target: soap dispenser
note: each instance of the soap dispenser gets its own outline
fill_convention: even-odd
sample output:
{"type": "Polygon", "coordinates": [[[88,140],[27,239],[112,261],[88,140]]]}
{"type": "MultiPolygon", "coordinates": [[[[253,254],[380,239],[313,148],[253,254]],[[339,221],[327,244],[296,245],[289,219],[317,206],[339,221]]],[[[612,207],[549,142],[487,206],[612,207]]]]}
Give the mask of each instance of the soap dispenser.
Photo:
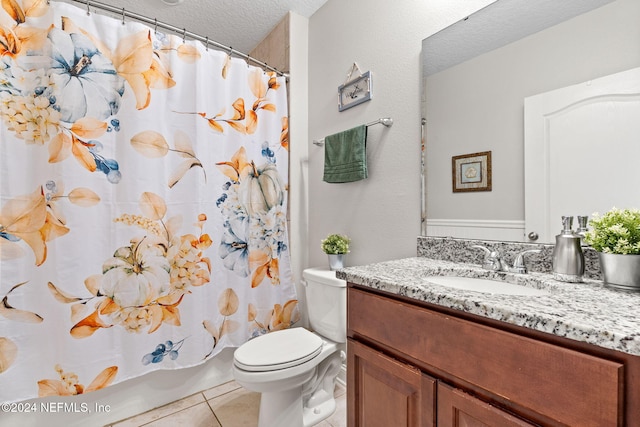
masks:
{"type": "Polygon", "coordinates": [[[577,216],[578,222],[578,227],[576,231],[576,234],[580,236],[582,246],[588,245],[583,241],[588,230],[587,224],[588,222],[588,216],[577,216]]]}
{"type": "Polygon", "coordinates": [[[553,250],[552,261],[552,270],[554,279],[565,282],[572,282],[570,283],[582,282],[582,277],[584,273],[584,267],[585,263],[581,245],[581,236],[572,231],[573,216],[563,216],[562,219],[563,228],[560,234],[556,236],[556,243],[553,250]]]}

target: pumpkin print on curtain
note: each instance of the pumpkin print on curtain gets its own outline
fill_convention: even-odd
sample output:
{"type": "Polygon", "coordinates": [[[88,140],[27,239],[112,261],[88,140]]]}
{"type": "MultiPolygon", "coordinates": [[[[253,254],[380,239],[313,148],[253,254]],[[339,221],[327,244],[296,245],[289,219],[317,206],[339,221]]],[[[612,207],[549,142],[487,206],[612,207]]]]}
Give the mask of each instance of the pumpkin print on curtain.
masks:
{"type": "Polygon", "coordinates": [[[35,0],[0,0],[0,311],[0,402],[13,402],[35,397],[84,394],[159,369],[174,369],[201,364],[227,347],[235,347],[256,336],[292,326],[299,318],[295,288],[292,282],[286,226],[288,163],[287,95],[283,79],[183,38],[159,33],[139,23],[116,20],[68,4],[35,0]]]}

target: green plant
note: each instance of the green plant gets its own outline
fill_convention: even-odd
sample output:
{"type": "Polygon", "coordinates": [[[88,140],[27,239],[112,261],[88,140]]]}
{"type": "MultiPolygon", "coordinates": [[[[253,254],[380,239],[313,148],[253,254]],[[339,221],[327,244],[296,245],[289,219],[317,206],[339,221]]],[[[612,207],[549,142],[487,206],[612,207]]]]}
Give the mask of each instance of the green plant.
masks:
{"type": "Polygon", "coordinates": [[[640,210],[636,209],[618,209],[614,207],[609,211],[601,216],[597,213],[593,214],[589,222],[591,229],[585,233],[585,241],[589,244],[597,251],[605,253],[620,254],[640,254],[640,210]]]}
{"type": "Polygon", "coordinates": [[[349,247],[350,239],[345,235],[335,234],[331,234],[321,241],[321,247],[324,252],[328,254],[345,254],[349,252],[349,247]]]}

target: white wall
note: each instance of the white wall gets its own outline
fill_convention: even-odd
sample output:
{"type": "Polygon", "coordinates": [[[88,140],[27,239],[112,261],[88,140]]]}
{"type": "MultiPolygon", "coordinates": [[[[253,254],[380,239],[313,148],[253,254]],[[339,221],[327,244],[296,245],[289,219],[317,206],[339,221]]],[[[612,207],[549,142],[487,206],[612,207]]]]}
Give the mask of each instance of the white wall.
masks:
{"type": "Polygon", "coordinates": [[[379,124],[369,129],[367,152],[369,178],[358,182],[341,184],[329,184],[322,181],[324,157],[322,148],[309,144],[309,265],[327,265],[326,255],[320,250],[320,240],[330,233],[344,233],[352,238],[351,252],[347,259],[347,265],[356,265],[416,255],[416,239],[420,232],[420,185],[421,129],[420,56],[422,39],[488,4],[492,0],[405,0],[393,3],[383,0],[330,0],[309,19],[309,141],[387,116],[393,117],[395,124],[388,129],[379,124]],[[364,71],[371,70],[373,77],[373,100],[341,112],[337,108],[337,89],[345,80],[354,61],[364,71]]]}
{"type": "Polygon", "coordinates": [[[296,285],[303,324],[307,325],[306,306],[304,296],[304,289],[301,285],[302,271],[308,264],[308,192],[307,186],[308,178],[308,147],[306,143],[308,136],[308,125],[309,75],[308,71],[309,61],[308,36],[309,32],[309,20],[296,14],[289,13],[289,53],[290,69],[289,92],[290,157],[289,196],[290,211],[289,228],[289,236],[292,272],[296,285]]]}

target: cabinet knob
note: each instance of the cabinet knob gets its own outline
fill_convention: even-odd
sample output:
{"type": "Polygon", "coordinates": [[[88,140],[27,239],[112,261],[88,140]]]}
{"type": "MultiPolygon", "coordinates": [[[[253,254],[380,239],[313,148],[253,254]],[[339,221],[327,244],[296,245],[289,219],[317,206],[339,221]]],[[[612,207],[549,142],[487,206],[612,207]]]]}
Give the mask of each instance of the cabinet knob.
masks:
{"type": "Polygon", "coordinates": [[[528,236],[529,240],[536,241],[539,237],[539,236],[535,231],[531,231],[533,232],[528,233],[528,236]]]}

